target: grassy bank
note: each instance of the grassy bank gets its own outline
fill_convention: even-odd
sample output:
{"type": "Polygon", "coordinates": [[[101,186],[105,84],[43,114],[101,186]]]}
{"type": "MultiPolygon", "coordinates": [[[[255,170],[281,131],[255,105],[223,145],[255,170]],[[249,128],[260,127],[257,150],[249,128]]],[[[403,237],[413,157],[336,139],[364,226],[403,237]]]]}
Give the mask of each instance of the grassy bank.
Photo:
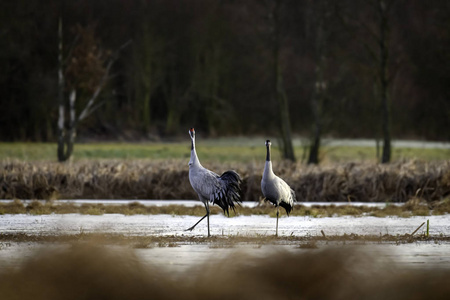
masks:
{"type": "MultiPolygon", "coordinates": [[[[116,214],[133,215],[139,214],[144,215],[156,215],[160,214],[179,215],[188,215],[203,216],[205,212],[203,205],[199,202],[198,206],[188,207],[181,205],[153,206],[146,206],[138,202],[133,202],[129,204],[119,205],[87,204],[77,205],[73,203],[59,203],[55,201],[42,202],[36,200],[30,203],[26,204],[19,200],[8,203],[0,203],[0,214],[30,214],[35,215],[58,214],[70,214],[74,213],[90,215],[116,214]]],[[[329,205],[314,205],[309,208],[298,203],[290,214],[292,216],[308,216],[318,218],[323,217],[356,216],[354,217],[369,216],[381,217],[392,216],[406,217],[417,216],[442,215],[450,212],[450,198],[440,201],[429,203],[422,201],[418,198],[414,198],[402,205],[392,205],[386,204],[386,207],[361,206],[341,205],[343,206],[329,205]]],[[[269,215],[276,218],[276,211],[272,205],[262,201],[261,204],[255,207],[244,207],[238,206],[235,212],[231,212],[229,216],[231,217],[243,215],[269,215]]],[[[217,214],[222,213],[221,209],[216,206],[211,206],[211,214],[217,214]]],[[[286,214],[282,209],[281,214],[286,214]]]]}
{"type": "MultiPolygon", "coordinates": [[[[56,144],[20,143],[0,143],[0,199],[75,199],[79,198],[92,199],[198,199],[188,181],[189,143],[151,143],[131,144],[123,143],[77,144],[73,159],[65,163],[56,163],[56,144]]],[[[280,160],[278,148],[274,147],[273,165],[275,173],[287,181],[296,192],[299,201],[320,202],[350,201],[355,202],[405,202],[413,198],[418,198],[428,202],[439,201],[450,196],[450,150],[442,149],[394,148],[393,163],[382,165],[375,162],[375,147],[324,146],[321,155],[323,162],[320,166],[309,166],[301,161],[303,148],[297,144],[296,150],[299,161],[295,163],[280,160]]],[[[204,166],[220,174],[230,168],[239,172],[243,180],[242,193],[243,200],[256,201],[261,199],[260,182],[264,166],[265,146],[256,146],[255,141],[235,140],[205,140],[198,143],[198,154],[204,166]]]]}
{"type": "MultiPolygon", "coordinates": [[[[188,180],[188,167],[185,160],[139,160],[85,160],[67,163],[45,162],[0,161],[0,198],[5,199],[178,199],[198,199],[188,180]]],[[[405,202],[413,198],[421,199],[429,203],[450,197],[450,161],[436,162],[407,161],[383,165],[370,163],[353,163],[331,164],[323,166],[309,166],[299,163],[281,162],[274,162],[274,171],[285,179],[295,191],[299,202],[405,202]]],[[[242,199],[248,201],[261,201],[260,185],[263,167],[260,162],[234,164],[214,162],[203,165],[219,173],[229,169],[234,169],[242,176],[242,199]]]]}
{"type": "MultiPolygon", "coordinates": [[[[190,153],[190,142],[156,143],[100,143],[76,144],[72,160],[75,161],[89,159],[146,159],[159,160],[182,159],[188,160],[190,153]]],[[[263,162],[265,157],[265,150],[263,138],[260,146],[256,146],[255,142],[248,142],[230,139],[225,141],[220,140],[216,141],[212,140],[198,141],[197,151],[202,162],[232,162],[236,163],[263,162]]],[[[24,161],[56,161],[56,143],[0,143],[0,160],[13,159],[24,161]]],[[[369,162],[376,162],[376,147],[356,146],[336,146],[324,145],[321,150],[320,156],[322,163],[369,162]]],[[[401,147],[393,147],[392,162],[414,159],[426,161],[437,161],[450,160],[450,149],[411,148],[401,147]]],[[[305,148],[298,144],[294,150],[299,161],[305,160],[305,148]]],[[[280,160],[280,150],[274,146],[273,160],[280,160]]]]}

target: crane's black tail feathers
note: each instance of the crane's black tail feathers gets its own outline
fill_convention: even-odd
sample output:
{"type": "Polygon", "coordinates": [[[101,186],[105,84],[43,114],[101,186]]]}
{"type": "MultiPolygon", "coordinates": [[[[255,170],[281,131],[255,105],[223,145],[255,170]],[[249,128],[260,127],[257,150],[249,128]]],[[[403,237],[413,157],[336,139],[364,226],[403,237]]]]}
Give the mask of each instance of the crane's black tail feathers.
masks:
{"type": "Polygon", "coordinates": [[[235,212],[235,203],[241,203],[241,188],[240,186],[242,182],[240,176],[237,172],[230,170],[232,171],[227,171],[222,174],[219,178],[223,183],[223,187],[214,197],[213,203],[221,207],[226,214],[229,215],[229,207],[235,212]]]}
{"type": "Polygon", "coordinates": [[[281,201],[279,205],[285,209],[288,217],[294,206],[294,202],[296,202],[296,197],[295,192],[291,189],[290,191],[292,199],[292,202],[287,202],[281,201]]]}
{"type": "Polygon", "coordinates": [[[289,215],[293,208],[293,206],[288,203],[284,202],[280,202],[280,204],[279,205],[285,209],[288,216],[289,216],[289,215]]]}

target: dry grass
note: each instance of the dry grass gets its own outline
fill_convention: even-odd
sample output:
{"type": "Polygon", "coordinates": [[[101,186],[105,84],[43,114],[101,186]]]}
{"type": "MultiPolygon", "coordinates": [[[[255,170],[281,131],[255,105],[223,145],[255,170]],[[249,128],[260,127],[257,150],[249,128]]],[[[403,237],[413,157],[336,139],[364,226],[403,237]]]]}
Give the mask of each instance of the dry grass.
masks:
{"type": "Polygon", "coordinates": [[[450,270],[416,270],[396,268],[394,263],[350,249],[301,250],[294,252],[281,251],[263,258],[254,258],[242,253],[195,267],[183,276],[173,276],[163,269],[143,263],[130,249],[74,244],[73,246],[44,251],[33,256],[19,268],[2,270],[0,274],[0,294],[4,300],[27,299],[40,300],[69,299],[244,299],[447,299],[450,292],[448,281],[450,270]]]}
{"type": "MultiPolygon", "coordinates": [[[[188,175],[188,168],[185,160],[150,161],[146,160],[117,160],[95,161],[89,160],[65,163],[41,162],[26,162],[5,160],[0,162],[0,198],[7,199],[143,199],[196,199],[197,196],[189,184],[188,175]]],[[[303,202],[405,202],[414,198],[422,199],[429,203],[442,200],[450,195],[450,161],[438,162],[424,162],[413,160],[384,165],[369,163],[356,163],[334,164],[322,166],[306,166],[300,163],[274,162],[274,171],[287,181],[296,192],[298,200],[303,202]]],[[[250,163],[235,165],[224,163],[204,164],[219,173],[233,168],[240,173],[243,179],[242,191],[244,201],[259,201],[261,197],[260,184],[263,168],[263,164],[250,163]]]]}
{"type": "MultiPolygon", "coordinates": [[[[15,200],[8,203],[0,203],[0,214],[25,214],[40,215],[56,213],[57,214],[63,214],[76,213],[90,215],[116,214],[133,215],[154,215],[158,214],[203,216],[205,212],[204,207],[200,204],[195,206],[189,207],[182,205],[152,206],[146,206],[138,202],[120,205],[88,204],[77,205],[73,203],[61,203],[57,201],[51,201],[45,202],[36,200],[26,204],[19,200],[15,200]]],[[[291,216],[327,217],[344,216],[374,216],[378,217],[395,216],[406,217],[417,216],[441,215],[450,213],[450,197],[441,201],[427,202],[418,198],[413,198],[402,205],[387,205],[383,207],[342,205],[344,206],[330,205],[314,205],[310,207],[298,204],[291,213],[291,216]]],[[[230,213],[230,217],[242,215],[268,215],[272,217],[276,217],[276,211],[273,205],[266,202],[262,202],[257,207],[237,207],[236,211],[230,213]]],[[[223,212],[218,206],[211,206],[211,214],[219,214],[223,212]]],[[[282,216],[285,211],[281,211],[282,216]]]]}
{"type": "Polygon", "coordinates": [[[429,242],[433,242],[437,244],[450,242],[450,236],[441,234],[427,236],[423,233],[410,234],[417,228],[411,228],[411,233],[402,235],[393,235],[389,234],[379,235],[360,235],[352,233],[346,233],[342,235],[331,235],[327,234],[319,235],[292,236],[256,235],[219,235],[210,237],[200,236],[176,235],[163,236],[149,235],[145,236],[95,232],[97,233],[87,233],[82,231],[76,234],[44,234],[10,233],[0,233],[0,243],[38,243],[42,244],[49,243],[74,243],[78,242],[89,243],[100,245],[120,245],[138,249],[145,248],[164,247],[186,245],[206,245],[212,248],[233,248],[234,246],[242,244],[259,246],[264,245],[298,245],[302,247],[306,245],[315,245],[318,243],[345,243],[349,244],[356,243],[387,243],[404,244],[424,241],[429,242]]]}

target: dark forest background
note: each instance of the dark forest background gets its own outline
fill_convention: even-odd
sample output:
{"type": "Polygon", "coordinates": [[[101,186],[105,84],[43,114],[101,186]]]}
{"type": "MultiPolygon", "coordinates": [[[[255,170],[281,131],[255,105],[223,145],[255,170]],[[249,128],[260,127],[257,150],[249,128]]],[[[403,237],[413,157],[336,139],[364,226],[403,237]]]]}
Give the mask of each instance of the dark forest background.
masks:
{"type": "Polygon", "coordinates": [[[352,138],[382,138],[381,106],[377,84],[379,38],[377,4],[387,5],[388,89],[392,137],[449,141],[450,134],[450,1],[352,0],[217,1],[209,0],[80,0],[64,1],[4,0],[0,3],[0,141],[56,141],[58,114],[58,25],[61,20],[64,87],[64,98],[68,100],[70,89],[77,89],[76,111],[81,112],[103,77],[107,78],[91,114],[78,125],[78,138],[138,140],[164,138],[185,134],[190,126],[211,136],[266,134],[278,134],[280,121],[278,105],[273,96],[273,43],[279,43],[279,60],[284,90],[288,102],[292,132],[297,135],[311,136],[314,122],[312,100],[321,90],[320,109],[323,136],[352,138]],[[278,18],[279,41],[273,39],[273,4],[280,2],[278,18]],[[110,71],[106,74],[107,66],[116,55],[110,71]]]}

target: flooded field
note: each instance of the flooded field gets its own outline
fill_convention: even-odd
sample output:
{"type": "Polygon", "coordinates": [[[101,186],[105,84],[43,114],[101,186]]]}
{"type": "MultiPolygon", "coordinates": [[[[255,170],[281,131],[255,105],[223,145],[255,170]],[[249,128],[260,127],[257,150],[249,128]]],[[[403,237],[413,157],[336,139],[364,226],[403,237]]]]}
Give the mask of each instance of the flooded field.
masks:
{"type": "MultiPolygon", "coordinates": [[[[27,215],[23,214],[15,215],[0,215],[0,233],[25,233],[29,235],[49,235],[89,233],[109,233],[136,236],[207,236],[206,219],[191,232],[185,230],[200,219],[196,216],[160,215],[133,215],[129,216],[120,214],[90,215],[71,214],[57,215],[27,215]]],[[[298,217],[293,216],[280,218],[279,225],[279,234],[286,237],[299,236],[312,236],[321,235],[322,231],[327,235],[341,235],[348,234],[365,235],[402,235],[411,233],[421,224],[429,219],[431,235],[447,235],[450,231],[450,215],[405,218],[393,217],[380,218],[374,217],[353,217],[349,216],[326,218],[298,217]]],[[[236,235],[245,236],[267,236],[275,234],[276,219],[268,216],[248,216],[226,217],[222,215],[212,215],[210,218],[211,234],[217,236],[232,236],[236,235]]],[[[426,230],[423,225],[419,234],[426,230]]]]}
{"type": "MultiPolygon", "coordinates": [[[[200,216],[163,214],[134,215],[114,214],[91,215],[70,213],[66,214],[0,214],[0,294],[3,299],[145,299],[150,296],[156,299],[382,299],[444,299],[450,292],[447,282],[450,274],[450,215],[399,217],[348,216],[315,218],[310,216],[281,217],[279,221],[279,237],[274,236],[276,219],[267,215],[258,215],[227,217],[215,214],[210,217],[212,238],[207,238],[206,222],[200,223],[192,232],[184,230],[199,220],[200,216]],[[430,225],[428,237],[425,224],[428,220],[430,225]]],[[[200,204],[196,201],[149,201],[142,204],[146,206],[181,205],[191,206],[200,204]]],[[[111,202],[101,201],[102,205],[127,205],[128,201],[111,202]]],[[[99,201],[79,200],[74,204],[83,205],[99,201]]],[[[255,203],[244,203],[245,207],[255,203]]]]}
{"type": "MultiPolygon", "coordinates": [[[[100,215],[62,214],[39,215],[19,214],[0,215],[0,233],[3,237],[26,236],[25,240],[4,239],[0,244],[0,268],[18,265],[39,250],[61,246],[65,244],[58,242],[58,237],[75,237],[93,235],[100,236],[105,235],[119,236],[123,239],[133,239],[137,241],[128,245],[121,243],[110,243],[110,247],[122,247],[129,248],[142,260],[172,272],[182,272],[200,264],[234,255],[250,255],[254,257],[264,257],[282,251],[297,253],[333,248],[351,248],[356,247],[365,253],[393,262],[404,267],[450,269],[450,243],[448,237],[450,230],[450,215],[402,218],[398,217],[350,217],[352,216],[325,218],[299,217],[294,216],[279,218],[279,238],[274,238],[276,219],[268,216],[248,216],[226,217],[222,215],[212,215],[210,219],[212,239],[206,239],[206,219],[191,232],[185,230],[199,220],[198,216],[161,215],[136,215],[108,214],[100,215]],[[396,238],[410,235],[422,224],[428,221],[430,225],[429,238],[406,242],[396,238]],[[38,239],[44,237],[51,237],[52,242],[43,242],[38,239]]],[[[144,205],[164,205],[176,203],[171,201],[167,202],[152,201],[144,205]]],[[[426,226],[422,226],[414,236],[425,236],[426,226]]],[[[182,202],[187,205],[198,205],[200,202],[182,202]]],[[[79,204],[87,202],[80,199],[79,204]]],[[[252,202],[243,205],[254,205],[252,202]]]]}

